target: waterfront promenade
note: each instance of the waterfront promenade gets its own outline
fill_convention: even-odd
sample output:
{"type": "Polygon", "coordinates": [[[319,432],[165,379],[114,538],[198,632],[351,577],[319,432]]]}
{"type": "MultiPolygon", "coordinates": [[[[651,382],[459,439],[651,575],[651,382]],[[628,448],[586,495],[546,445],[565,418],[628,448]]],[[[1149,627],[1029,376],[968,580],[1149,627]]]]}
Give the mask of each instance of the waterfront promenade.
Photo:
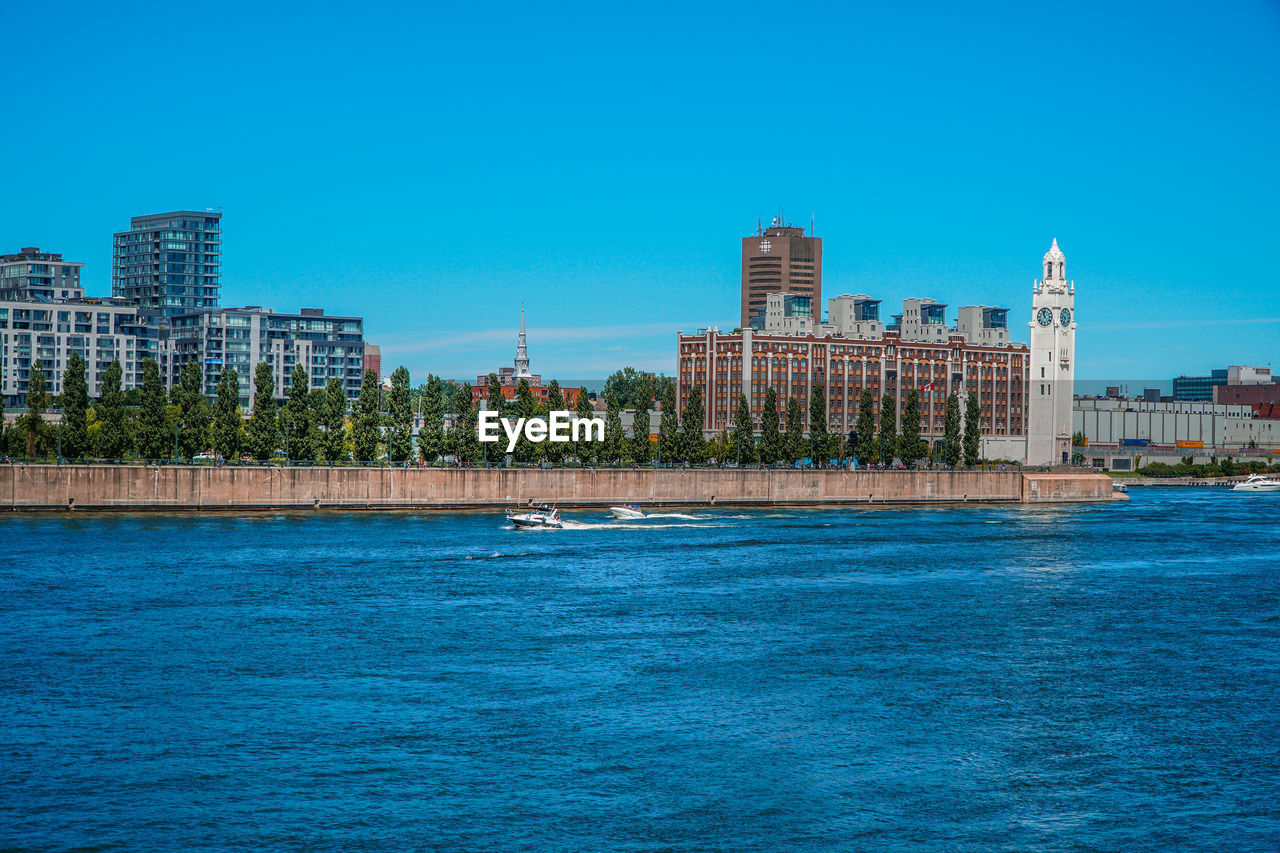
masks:
{"type": "Polygon", "coordinates": [[[112,510],[133,511],[291,509],[447,509],[500,507],[544,502],[565,506],[606,506],[619,503],[676,506],[742,506],[946,503],[1054,503],[1111,501],[1111,478],[1080,469],[979,471],[973,470],[873,471],[764,469],[634,468],[533,469],[202,466],[80,465],[0,466],[0,501],[11,510],[112,510]]]}

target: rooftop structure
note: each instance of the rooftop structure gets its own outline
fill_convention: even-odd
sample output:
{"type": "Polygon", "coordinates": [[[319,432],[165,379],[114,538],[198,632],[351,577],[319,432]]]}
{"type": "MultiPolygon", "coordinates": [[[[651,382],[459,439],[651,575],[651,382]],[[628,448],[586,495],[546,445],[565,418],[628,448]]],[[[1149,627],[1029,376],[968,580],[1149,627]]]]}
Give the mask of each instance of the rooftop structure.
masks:
{"type": "Polygon", "coordinates": [[[61,300],[79,300],[84,294],[80,282],[82,263],[65,261],[60,253],[43,252],[38,247],[25,247],[16,253],[0,255],[0,300],[51,302],[61,300]]]}

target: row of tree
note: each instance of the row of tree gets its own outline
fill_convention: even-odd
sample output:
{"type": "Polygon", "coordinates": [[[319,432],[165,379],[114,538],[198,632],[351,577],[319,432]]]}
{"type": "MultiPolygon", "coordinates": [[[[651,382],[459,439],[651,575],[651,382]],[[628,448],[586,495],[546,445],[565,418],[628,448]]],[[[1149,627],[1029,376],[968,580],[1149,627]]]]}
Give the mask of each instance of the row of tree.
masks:
{"type": "MultiPolygon", "coordinates": [[[[325,388],[313,388],[304,367],[294,366],[282,405],[277,403],[271,366],[261,362],[255,369],[251,416],[246,420],[239,402],[240,378],[233,368],[221,373],[212,405],[205,392],[200,366],[192,360],[181,368],[178,381],[166,392],[156,360],[143,360],[141,385],[131,402],[122,388],[122,368],[118,359],[103,370],[100,397],[89,399],[85,359],[73,352],[63,375],[63,391],[56,401],[61,409],[61,422],[55,427],[44,418],[55,401],[49,396],[44,372],[37,361],[31,368],[24,414],[0,435],[0,445],[8,456],[122,459],[133,456],[149,459],[190,458],[205,452],[233,461],[245,455],[257,460],[277,458],[333,462],[376,459],[389,454],[392,460],[407,460],[411,457],[412,427],[408,371],[402,367],[393,374],[387,412],[383,414],[377,377],[369,370],[364,374],[360,396],[348,415],[348,402],[340,379],[330,379],[325,388]]],[[[432,376],[427,388],[436,389],[438,402],[444,383],[432,376]]],[[[435,406],[438,435],[441,406],[435,406]]]]}
{"type": "MultiPolygon", "coordinates": [[[[910,390],[903,406],[899,433],[896,398],[887,394],[881,399],[877,431],[876,401],[870,389],[861,393],[855,427],[846,437],[828,431],[824,389],[817,385],[809,398],[809,436],[804,437],[801,402],[793,397],[786,402],[785,412],[780,410],[776,389],[768,388],[759,421],[759,441],[746,394],[739,395],[733,421],[733,430],[715,441],[717,451],[739,462],[770,464],[781,462],[792,464],[805,455],[817,461],[855,457],[861,465],[890,464],[897,460],[908,467],[931,455],[928,443],[921,438],[921,410],[919,392],[910,390]]],[[[980,458],[980,409],[976,395],[968,395],[962,432],[959,398],[954,393],[947,398],[944,420],[944,432],[936,458],[947,465],[976,465],[980,458]]]]}
{"type": "MultiPolygon", "coordinates": [[[[470,385],[447,383],[433,374],[414,393],[406,367],[394,370],[385,402],[375,374],[366,370],[359,397],[350,411],[341,381],[331,378],[325,388],[313,388],[304,368],[294,366],[282,406],[277,402],[271,366],[261,362],[255,369],[252,408],[247,421],[239,404],[239,377],[233,368],[220,375],[212,406],[205,393],[200,367],[194,360],[182,366],[177,383],[166,393],[156,360],[146,359],[135,406],[127,406],[119,360],[104,369],[99,399],[90,401],[84,359],[72,353],[63,378],[61,429],[55,430],[43,419],[52,402],[38,364],[30,372],[26,412],[0,438],[8,455],[36,457],[57,453],[65,458],[190,458],[208,451],[228,461],[246,455],[260,461],[282,456],[292,461],[437,461],[449,455],[468,465],[498,460],[505,448],[480,443],[477,432],[478,412],[470,385]],[[422,420],[415,444],[413,430],[415,395],[422,420]],[[443,423],[448,410],[455,415],[455,428],[446,432],[443,423]]],[[[863,465],[899,461],[909,466],[930,453],[920,434],[920,398],[914,389],[907,395],[898,433],[895,398],[886,394],[881,401],[878,432],[874,395],[862,391],[856,425],[849,438],[828,432],[824,388],[815,386],[809,400],[809,431],[805,436],[802,401],[793,397],[781,409],[776,389],[768,389],[757,429],[746,396],[739,394],[732,429],[709,441],[704,439],[705,408],[700,388],[693,388],[678,416],[675,382],[629,369],[613,374],[605,386],[606,405],[604,441],[567,444],[518,439],[513,456],[518,463],[616,463],[630,461],[699,464],[711,460],[769,464],[854,457],[863,465]],[[620,416],[624,407],[635,410],[631,439],[626,436],[620,416]],[[650,411],[660,409],[655,441],[650,411]]],[[[974,394],[968,396],[962,433],[959,399],[953,393],[947,400],[939,459],[949,465],[978,463],[980,406],[974,394]]],[[[490,375],[483,395],[486,404],[508,418],[536,418],[568,407],[565,393],[553,379],[541,401],[523,379],[508,399],[496,373],[490,375]]],[[[577,417],[590,418],[595,413],[588,395],[580,393],[573,404],[577,417]]]]}

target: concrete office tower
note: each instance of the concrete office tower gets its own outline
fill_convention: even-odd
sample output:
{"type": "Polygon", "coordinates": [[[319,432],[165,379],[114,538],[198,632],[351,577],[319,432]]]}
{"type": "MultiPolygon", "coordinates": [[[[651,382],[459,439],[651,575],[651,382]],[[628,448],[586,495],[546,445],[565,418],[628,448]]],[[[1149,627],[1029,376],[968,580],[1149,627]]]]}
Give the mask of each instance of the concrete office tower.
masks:
{"type": "Polygon", "coordinates": [[[1028,421],[1027,464],[1061,464],[1069,461],[1071,449],[1075,332],[1074,301],[1074,284],[1065,279],[1065,257],[1055,241],[1043,261],[1044,278],[1034,285],[1030,337],[1029,417],[1028,421]]]}
{"type": "Polygon", "coordinates": [[[757,234],[742,239],[740,324],[742,328],[763,328],[769,294],[784,292],[810,297],[817,306],[821,304],[822,240],[811,235],[805,236],[803,229],[784,224],[781,217],[775,217],[768,228],[757,228],[757,234]]]}
{"type": "Polygon", "coordinates": [[[158,310],[165,317],[218,307],[220,287],[221,212],[207,211],[178,211],[130,218],[130,230],[113,234],[113,295],[127,299],[142,308],[158,310]]]}
{"type": "Polygon", "coordinates": [[[77,300],[83,298],[83,290],[80,283],[80,274],[83,263],[66,262],[60,253],[43,252],[37,247],[24,247],[17,253],[0,255],[0,300],[33,301],[77,300]]]}

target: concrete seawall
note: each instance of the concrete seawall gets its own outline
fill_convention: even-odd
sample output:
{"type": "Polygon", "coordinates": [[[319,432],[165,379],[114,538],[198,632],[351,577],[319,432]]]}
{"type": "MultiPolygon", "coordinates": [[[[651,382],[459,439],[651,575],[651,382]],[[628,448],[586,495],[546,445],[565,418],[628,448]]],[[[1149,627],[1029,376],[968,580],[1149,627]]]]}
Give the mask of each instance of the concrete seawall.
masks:
{"type": "Polygon", "coordinates": [[[109,510],[132,511],[291,509],[445,509],[513,506],[536,501],[568,506],[605,506],[617,503],[648,505],[798,505],[982,502],[1050,503],[1111,501],[1111,478],[1091,472],[762,470],[758,469],[459,469],[211,467],[194,466],[0,465],[0,502],[12,510],[109,510]]]}

